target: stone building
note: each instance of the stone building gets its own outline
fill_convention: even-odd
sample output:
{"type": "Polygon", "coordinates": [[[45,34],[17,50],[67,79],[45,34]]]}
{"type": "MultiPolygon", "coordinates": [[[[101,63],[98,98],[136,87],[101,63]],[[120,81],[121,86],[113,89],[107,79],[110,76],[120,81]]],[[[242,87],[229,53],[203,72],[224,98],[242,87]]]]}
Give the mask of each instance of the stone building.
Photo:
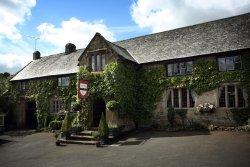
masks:
{"type": "MultiPolygon", "coordinates": [[[[213,60],[217,62],[218,72],[245,71],[245,66],[244,57],[249,57],[250,41],[250,13],[241,15],[199,24],[167,31],[133,38],[116,42],[111,42],[107,40],[100,34],[96,33],[86,48],[77,50],[73,44],[66,44],[64,53],[41,57],[39,52],[35,52],[33,56],[33,61],[28,64],[16,74],[11,80],[15,84],[20,84],[20,90],[27,91],[26,83],[33,80],[46,80],[50,78],[56,78],[59,87],[67,87],[70,81],[69,77],[72,76],[76,78],[79,66],[86,66],[94,72],[101,72],[109,62],[117,61],[125,63],[129,63],[136,67],[149,69],[156,67],[163,67],[166,71],[166,78],[181,76],[193,76],[194,66],[199,59],[213,60]]],[[[165,111],[167,107],[172,106],[176,108],[188,110],[187,118],[194,118],[218,124],[228,125],[234,123],[231,116],[230,109],[247,107],[248,103],[246,88],[239,82],[231,81],[227,81],[216,88],[199,94],[193,90],[183,87],[167,87],[162,94],[161,100],[157,103],[154,111],[155,119],[161,123],[167,121],[165,111]],[[206,103],[210,103],[217,107],[214,114],[206,115],[194,115],[197,106],[206,103]]],[[[36,106],[34,101],[27,101],[24,96],[20,100],[16,115],[18,127],[24,127],[35,126],[32,122],[35,118],[36,106]]],[[[105,101],[100,101],[93,104],[91,116],[94,124],[100,120],[100,110],[105,110],[105,101]]],[[[55,113],[59,111],[62,104],[56,95],[51,98],[51,112],[55,113]]],[[[109,117],[109,113],[105,116],[109,117]]]]}

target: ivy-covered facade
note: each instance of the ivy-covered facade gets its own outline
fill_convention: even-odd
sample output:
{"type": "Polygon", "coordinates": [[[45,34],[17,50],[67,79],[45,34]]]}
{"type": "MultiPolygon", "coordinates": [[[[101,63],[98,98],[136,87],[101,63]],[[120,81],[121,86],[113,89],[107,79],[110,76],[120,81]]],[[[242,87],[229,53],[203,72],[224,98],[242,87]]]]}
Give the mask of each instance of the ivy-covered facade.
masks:
{"type": "Polygon", "coordinates": [[[18,127],[36,127],[41,128],[46,127],[56,114],[61,111],[72,111],[71,104],[77,101],[82,105],[82,110],[85,114],[87,125],[97,127],[101,118],[102,113],[105,113],[108,124],[130,129],[139,125],[147,126],[154,123],[161,124],[167,124],[167,108],[172,107],[187,110],[187,120],[194,119],[212,124],[229,125],[235,124],[231,110],[249,108],[248,93],[250,96],[249,57],[250,44],[249,35],[249,14],[233,17],[188,27],[116,42],[110,42],[98,33],[93,37],[86,48],[77,50],[73,44],[67,44],[64,53],[41,58],[39,53],[35,52],[33,58],[34,60],[12,78],[13,91],[16,95],[17,102],[15,115],[18,127]],[[86,89],[88,96],[82,99],[79,95],[79,83],[82,79],[88,83],[86,89]],[[214,113],[201,113],[197,112],[201,107],[215,107],[214,113]]]}

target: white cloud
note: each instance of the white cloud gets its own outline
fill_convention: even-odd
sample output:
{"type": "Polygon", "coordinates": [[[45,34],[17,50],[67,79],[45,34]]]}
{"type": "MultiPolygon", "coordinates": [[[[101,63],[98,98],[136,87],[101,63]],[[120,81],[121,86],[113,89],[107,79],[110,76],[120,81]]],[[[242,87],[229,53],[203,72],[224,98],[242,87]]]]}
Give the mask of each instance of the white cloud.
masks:
{"type": "Polygon", "coordinates": [[[0,53],[0,66],[4,66],[7,68],[13,68],[17,66],[23,67],[24,66],[29,62],[32,60],[32,54],[33,50],[26,42],[20,41],[16,44],[14,45],[10,42],[6,42],[0,41],[0,45],[4,46],[3,45],[3,42],[5,47],[6,48],[1,48],[2,50],[0,53]]]}
{"type": "Polygon", "coordinates": [[[22,36],[16,26],[23,23],[27,17],[31,15],[31,8],[35,6],[36,4],[36,0],[1,0],[0,3],[0,38],[7,38],[13,41],[20,40],[22,36]]]}
{"type": "Polygon", "coordinates": [[[41,35],[41,40],[45,41],[53,45],[59,49],[60,50],[64,49],[64,46],[69,42],[74,43],[77,47],[82,48],[86,46],[94,35],[97,32],[101,33],[105,38],[109,40],[114,41],[114,35],[102,21],[89,22],[87,21],[82,21],[76,18],[73,17],[68,20],[62,21],[60,27],[56,27],[55,25],[48,23],[43,23],[37,27],[37,28],[41,35]]]}
{"type": "Polygon", "coordinates": [[[250,11],[250,0],[240,0],[242,1],[236,0],[180,0],[176,1],[172,0],[139,0],[131,5],[131,14],[132,18],[137,25],[141,28],[150,28],[153,32],[157,32],[166,30],[185,26],[198,23],[230,16],[248,12],[250,11]]]}
{"type": "Polygon", "coordinates": [[[26,42],[24,40],[18,28],[21,25],[28,19],[31,14],[31,10],[36,4],[36,0],[0,0],[0,72],[4,72],[6,70],[10,72],[15,72],[17,68],[25,65],[32,60],[32,56],[33,48],[26,42]]]}

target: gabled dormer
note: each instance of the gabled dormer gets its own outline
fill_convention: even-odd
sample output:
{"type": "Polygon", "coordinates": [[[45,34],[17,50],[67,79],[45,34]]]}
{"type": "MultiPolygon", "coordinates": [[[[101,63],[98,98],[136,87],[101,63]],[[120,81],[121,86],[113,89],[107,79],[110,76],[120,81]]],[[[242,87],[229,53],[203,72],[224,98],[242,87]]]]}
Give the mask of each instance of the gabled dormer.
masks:
{"type": "Polygon", "coordinates": [[[100,33],[96,33],[95,35],[87,46],[82,54],[79,58],[79,65],[82,66],[84,65],[93,71],[93,72],[102,71],[105,67],[109,63],[121,60],[136,62],[133,58],[128,52],[127,50],[105,39],[100,33]]]}

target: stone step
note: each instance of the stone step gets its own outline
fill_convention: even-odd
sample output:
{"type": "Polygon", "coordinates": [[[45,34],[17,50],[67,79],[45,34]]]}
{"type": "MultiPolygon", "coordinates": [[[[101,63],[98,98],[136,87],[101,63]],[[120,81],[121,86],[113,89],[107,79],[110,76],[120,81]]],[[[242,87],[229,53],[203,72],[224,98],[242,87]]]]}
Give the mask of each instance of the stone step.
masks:
{"type": "Polygon", "coordinates": [[[58,139],[58,140],[60,143],[71,144],[76,144],[91,145],[95,145],[96,143],[96,141],[87,141],[77,140],[73,140],[69,139],[71,140],[62,139],[58,139]]]}
{"type": "Polygon", "coordinates": [[[76,139],[83,140],[87,140],[87,141],[91,140],[95,140],[93,136],[91,135],[79,135],[71,134],[71,136],[70,136],[73,141],[73,139],[76,140],[76,139]]]}
{"type": "Polygon", "coordinates": [[[95,131],[86,130],[79,133],[81,135],[88,136],[92,136],[92,135],[95,131]]]}

